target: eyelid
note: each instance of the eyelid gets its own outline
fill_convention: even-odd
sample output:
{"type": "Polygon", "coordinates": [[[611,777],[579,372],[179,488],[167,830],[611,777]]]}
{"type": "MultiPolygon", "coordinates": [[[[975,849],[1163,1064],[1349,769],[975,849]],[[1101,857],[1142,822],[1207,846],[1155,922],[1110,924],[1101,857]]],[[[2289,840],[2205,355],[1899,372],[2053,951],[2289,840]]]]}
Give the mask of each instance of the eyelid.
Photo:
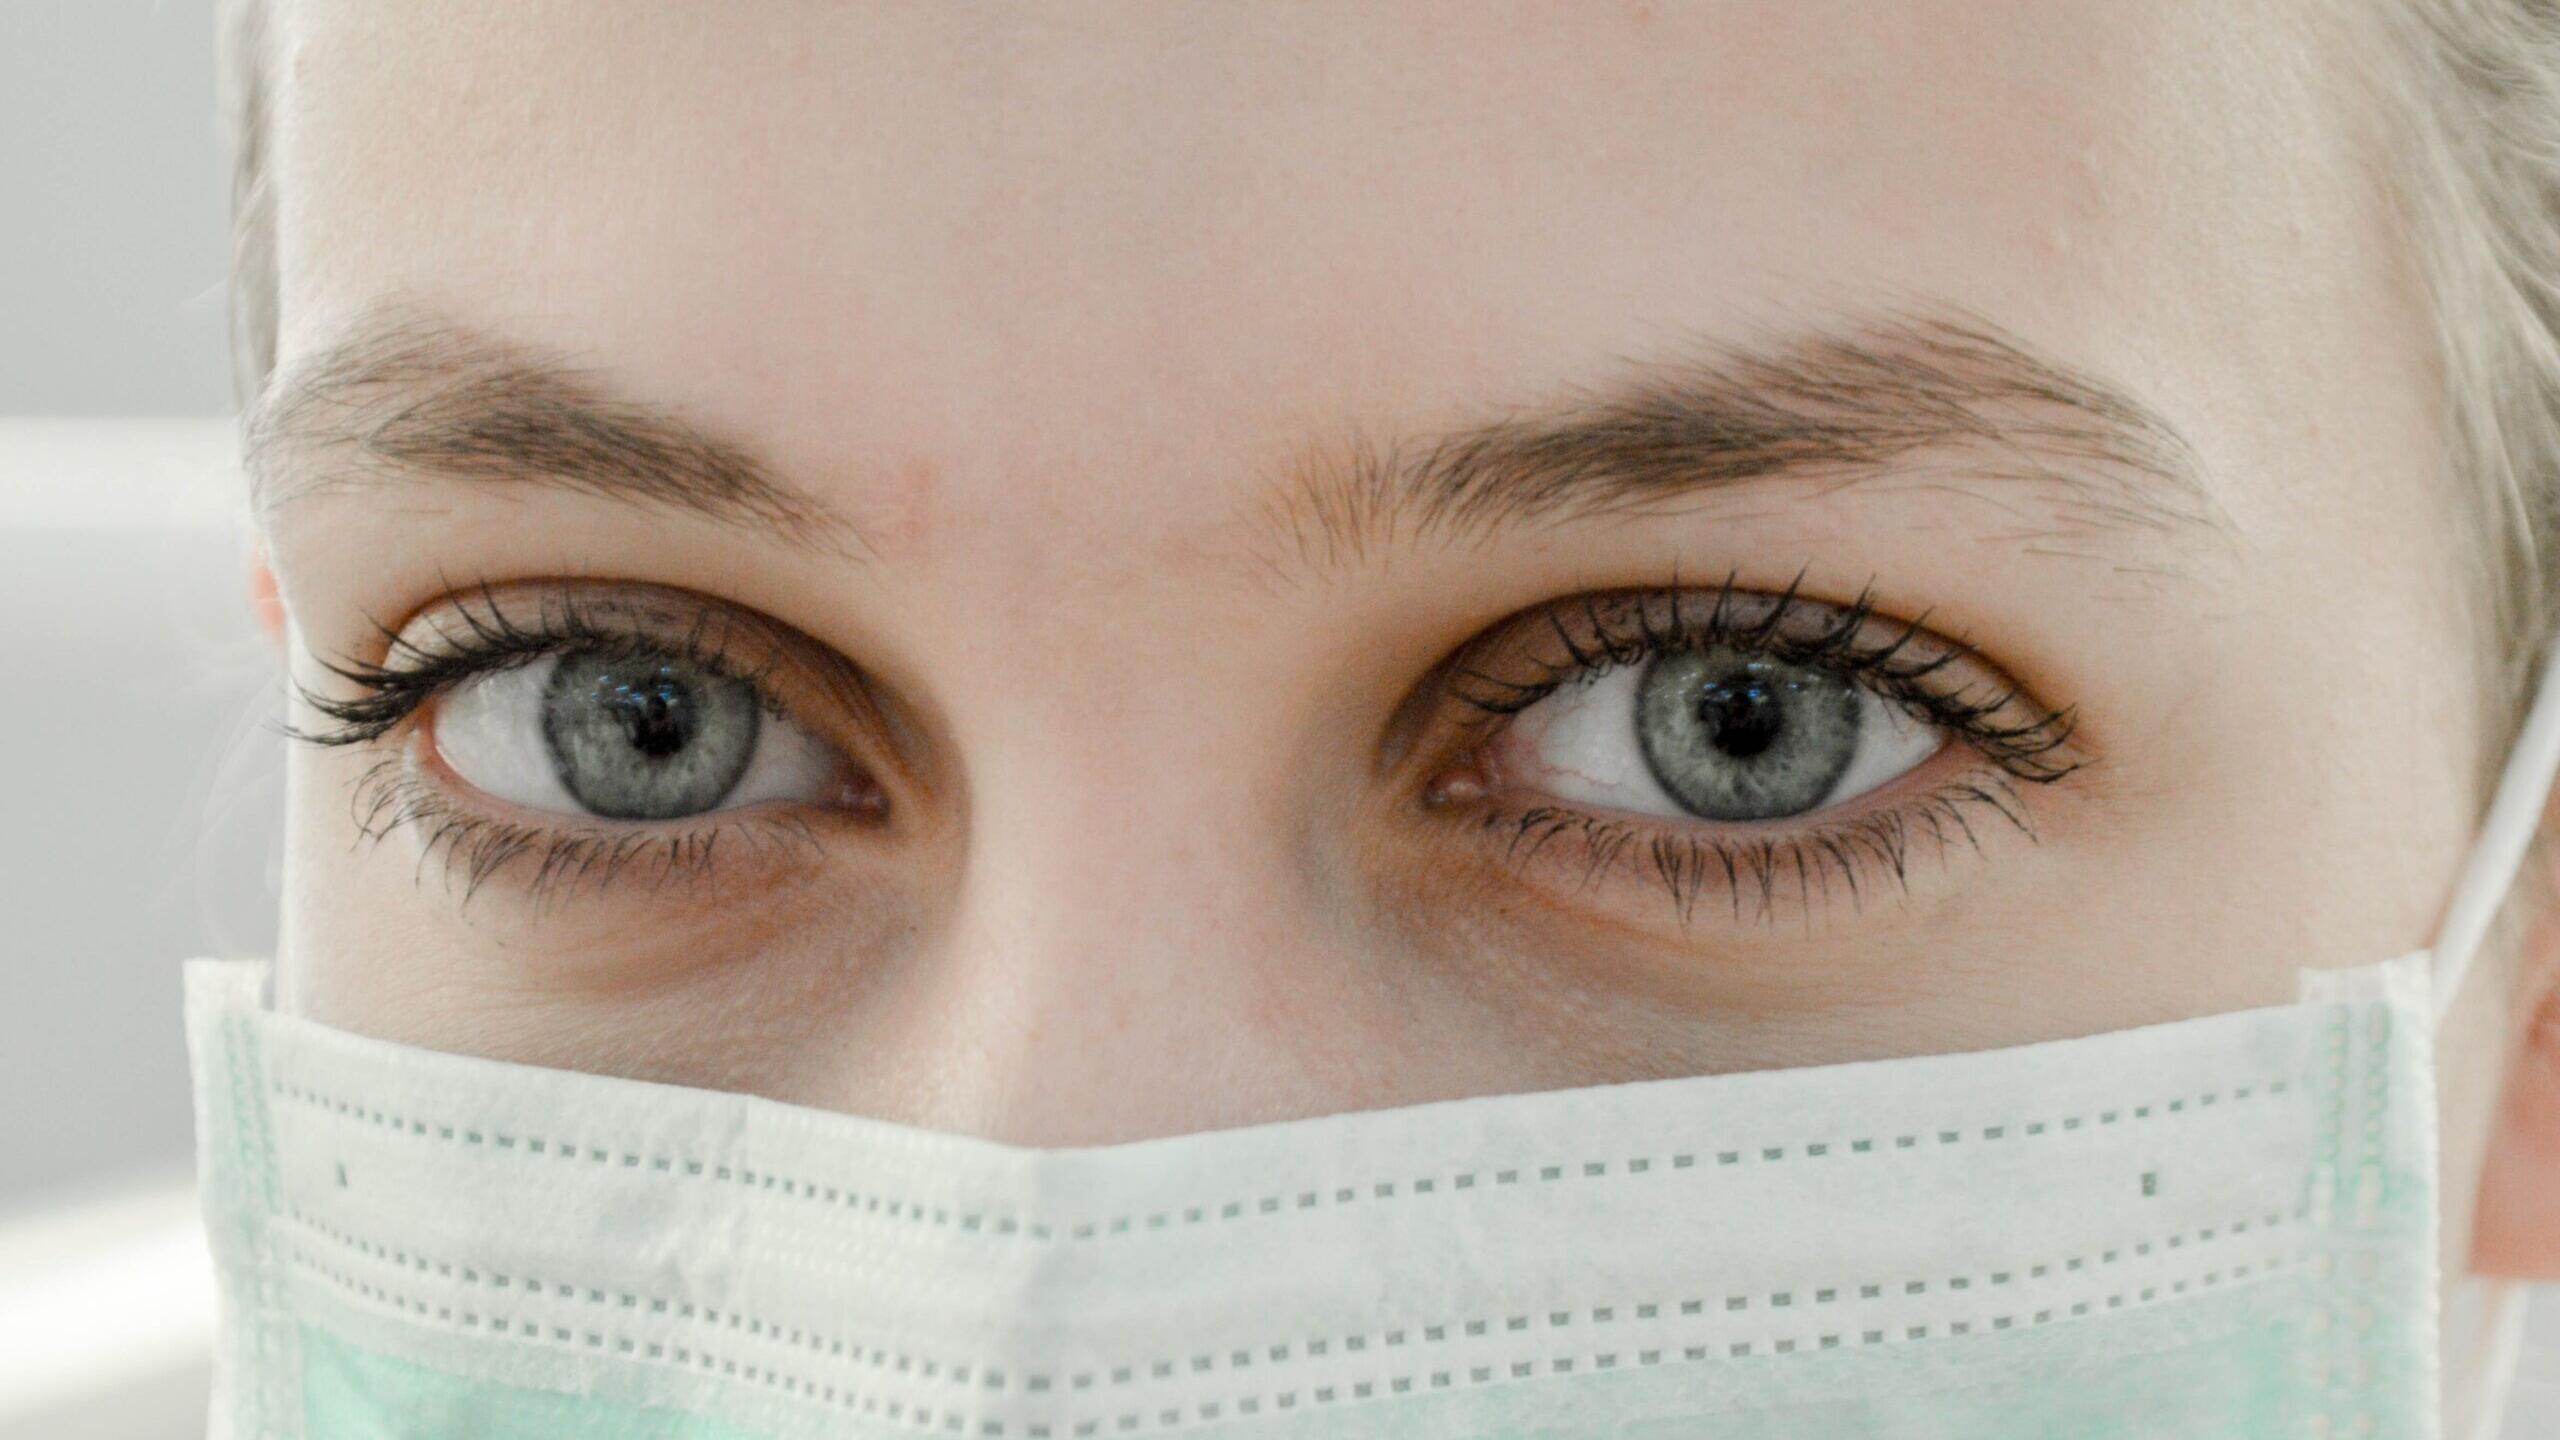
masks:
{"type": "Polygon", "coordinates": [[[1998,669],[1966,639],[1941,636],[1926,628],[1927,610],[1908,622],[1883,615],[1872,584],[1843,606],[1802,594],[1801,575],[1782,592],[1744,590],[1731,573],[1713,590],[1660,587],[1587,592],[1515,613],[1463,647],[1447,664],[1443,685],[1450,696],[1478,713],[1461,727],[1479,736],[1563,686],[1671,651],[1723,645],[1840,675],[1968,744],[2017,779],[2037,784],[2058,780],[2087,762],[2075,706],[2049,706],[1998,669]]]}
{"type": "Polygon", "coordinates": [[[440,596],[395,627],[375,624],[381,643],[374,654],[346,653],[334,661],[314,651],[311,658],[335,684],[327,695],[295,680],[291,688],[330,724],[311,731],[288,725],[288,737],[323,746],[362,746],[413,725],[441,694],[467,679],[576,648],[625,646],[652,654],[676,653],[721,673],[756,683],[767,709],[799,725],[876,783],[893,813],[916,814],[940,787],[917,725],[859,666],[833,647],[777,619],[701,592],[637,581],[538,579],[476,584],[440,596]]]}
{"type": "Polygon", "coordinates": [[[1428,711],[1447,712],[1450,700],[1475,713],[1421,721],[1426,737],[1410,748],[1428,776],[1425,805],[1469,829],[1516,871],[1559,870],[1577,892],[1631,868],[1668,889],[1685,928],[1703,890],[1729,890],[1734,920],[1770,918],[1778,907],[1844,898],[1863,909],[1867,876],[1880,872],[1897,886],[1909,885],[1908,851],[1914,846],[1983,848],[1978,816],[1996,816],[2034,840],[2023,788],[2062,780],[2092,759],[2077,739],[2077,709],[2048,706],[1962,639],[1937,635],[1924,621],[1885,618],[1870,585],[1844,606],[1810,598],[1794,583],[1781,592],[1745,591],[1730,573],[1720,588],[1598,590],[1542,603],[1500,620],[1443,663],[1428,711]],[[1501,791],[1480,760],[1518,713],[1565,686],[1674,648],[1714,644],[1749,649],[1840,673],[1946,732],[1954,742],[1912,771],[1856,797],[1802,816],[1751,822],[1684,821],[1501,791]]]}
{"type": "Polygon", "coordinates": [[[318,733],[289,728],[292,738],[325,746],[367,743],[387,734],[461,682],[580,648],[675,654],[718,673],[753,684],[768,704],[810,724],[819,717],[799,714],[777,691],[822,685],[834,700],[847,700],[864,687],[848,662],[776,622],[707,597],[657,587],[624,585],[594,596],[580,587],[485,583],[441,598],[397,628],[376,624],[384,645],[380,659],[353,654],[334,660],[314,654],[314,663],[353,693],[327,696],[295,682],[303,702],[336,724],[318,733]]]}
{"type": "Polygon", "coordinates": [[[396,628],[380,626],[382,657],[313,658],[354,692],[347,696],[301,695],[338,724],[324,733],[287,732],[321,745],[359,745],[397,735],[401,743],[352,776],[350,801],[360,839],[378,843],[400,829],[415,833],[422,878],[441,851],[444,873],[466,904],[503,871],[524,871],[523,898],[536,904],[635,877],[655,888],[708,876],[715,847],[724,857],[719,874],[773,878],[821,863],[831,848],[821,840],[841,825],[871,833],[904,812],[889,776],[910,777],[889,709],[865,676],[837,651],[769,617],[691,591],[626,582],[537,582],[481,585],[440,597],[396,628]],[[849,773],[845,806],[734,806],[662,821],[626,821],[533,809],[481,791],[442,759],[433,729],[436,702],[466,682],[575,650],[619,645],[653,656],[674,654],[758,686],[760,700],[837,753],[849,773]]]}

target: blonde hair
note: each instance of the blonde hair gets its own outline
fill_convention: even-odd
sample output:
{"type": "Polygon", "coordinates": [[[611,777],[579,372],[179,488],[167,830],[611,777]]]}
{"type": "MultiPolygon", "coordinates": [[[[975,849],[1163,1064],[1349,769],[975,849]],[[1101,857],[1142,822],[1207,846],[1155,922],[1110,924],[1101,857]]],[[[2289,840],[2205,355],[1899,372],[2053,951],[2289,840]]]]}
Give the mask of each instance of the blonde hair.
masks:
{"type": "Polygon", "coordinates": [[[220,0],[217,25],[219,99],[224,137],[232,158],[232,251],[229,285],[229,331],[235,396],[244,412],[256,401],[274,367],[277,341],[279,276],[277,268],[275,203],[268,151],[271,68],[266,0],[220,0]]]}
{"type": "MultiPolygon", "coordinates": [[[[2368,89],[2379,100],[2390,193],[2430,301],[2450,450],[2446,468],[2471,482],[2466,502],[2479,529],[2481,622],[2493,669],[2487,755],[2505,753],[2538,658],[2560,627],[2552,608],[2560,533],[2560,0],[2374,0],[2368,89]]],[[[265,0],[221,0],[224,119],[234,161],[231,332],[236,389],[245,407],[261,392],[274,365],[278,316],[275,199],[266,135],[272,48],[265,0]]]]}
{"type": "Polygon", "coordinates": [[[2560,628],[2553,606],[2560,551],[2560,0],[2383,0],[2374,90],[2389,115],[2387,164],[2397,182],[2389,187],[2427,293],[2442,381],[2438,405],[2449,439],[2448,471],[2467,480],[2484,568],[2477,591],[2493,669],[2485,752],[2492,772],[2512,741],[2540,658],[2560,628]]]}

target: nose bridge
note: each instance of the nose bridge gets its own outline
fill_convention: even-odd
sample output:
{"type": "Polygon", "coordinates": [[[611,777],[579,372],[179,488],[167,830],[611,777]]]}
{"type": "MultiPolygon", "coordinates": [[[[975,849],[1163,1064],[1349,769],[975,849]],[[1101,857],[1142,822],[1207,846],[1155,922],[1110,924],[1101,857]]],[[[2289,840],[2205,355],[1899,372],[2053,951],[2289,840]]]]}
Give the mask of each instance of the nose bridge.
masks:
{"type": "Polygon", "coordinates": [[[1298,954],[1310,931],[1284,922],[1303,907],[1287,894],[1250,819],[1205,803],[1204,788],[1185,777],[1151,784],[1150,774],[1179,772],[1183,761],[1171,754],[1155,767],[1096,766],[1064,782],[1006,784],[1000,774],[978,792],[995,794],[972,815],[971,842],[948,920],[931,955],[931,1021],[961,1058],[940,1095],[951,1111],[936,1122],[1019,1144],[1098,1144],[1242,1122],[1250,1102],[1295,1068],[1288,1037],[1271,1024],[1270,989],[1284,973],[1307,979],[1317,969],[1298,954]]]}
{"type": "MultiPolygon", "coordinates": [[[[1095,902],[1087,911],[1146,896],[1146,908],[1112,917],[1121,928],[1169,923],[1251,888],[1239,852],[1269,838],[1273,748],[1287,742],[1270,686],[1275,636],[1259,632],[1253,613],[1211,599],[1220,578],[1193,526],[1143,512],[1143,485],[1133,496],[1088,495],[1086,505],[1108,520],[1109,544],[1082,545],[1043,526],[991,525],[978,599],[949,618],[973,660],[948,672],[941,687],[960,764],[969,776],[970,879],[979,899],[1003,906],[1035,886],[1013,882],[1067,882],[1095,902]]],[[[1077,923],[1074,915],[1052,914],[1051,927],[1077,923]]]]}
{"type": "Polygon", "coordinates": [[[1321,937],[1266,776],[1274,766],[1256,707],[1232,702],[1235,668],[1200,636],[1143,631],[1130,615],[1169,612],[1121,597],[1058,606],[1038,624],[1009,626],[1003,657],[949,699],[955,743],[968,776],[961,872],[923,967],[926,1002],[916,1017],[946,1061],[927,1124],[1029,1145],[1101,1143],[1240,1123],[1297,1086],[1305,1056],[1274,1016],[1296,1010],[1325,967],[1313,956],[1321,937]]]}
{"type": "MultiPolygon", "coordinates": [[[[966,925],[1061,957],[1121,955],[1123,973],[1135,973],[1138,959],[1174,948],[1197,947],[1244,916],[1276,903],[1263,826],[1215,743],[1152,707],[1134,706],[1130,734],[1074,739],[1067,732],[1080,722],[1021,727],[973,776],[968,848],[956,910],[966,925]]],[[[1110,729],[1098,712],[1083,718],[1110,729]]]]}

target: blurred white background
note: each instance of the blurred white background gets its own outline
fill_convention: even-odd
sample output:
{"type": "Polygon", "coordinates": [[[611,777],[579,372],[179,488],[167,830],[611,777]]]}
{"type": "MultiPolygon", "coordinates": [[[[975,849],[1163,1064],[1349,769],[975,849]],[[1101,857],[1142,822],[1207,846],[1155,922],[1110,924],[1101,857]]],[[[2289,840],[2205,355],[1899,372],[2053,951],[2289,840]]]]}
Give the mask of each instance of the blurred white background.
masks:
{"type": "Polygon", "coordinates": [[[168,1440],[202,1433],[210,1284],[192,1222],[190,1114],[176,965],[190,953],[264,953],[273,943],[280,742],[259,728],[274,709],[273,672],[246,605],[237,482],[232,472],[223,280],[227,264],[227,181],[217,129],[211,5],[203,0],[0,0],[0,488],[0,664],[10,678],[0,720],[0,1440],[168,1440]]]}
{"type": "MultiPolygon", "coordinates": [[[[217,131],[210,0],[0,0],[0,383],[0,777],[0,1440],[169,1440],[201,1433],[210,1290],[187,1187],[191,1143],[177,963],[189,954],[263,954],[273,944],[281,762],[273,665],[247,605],[244,533],[231,451],[224,299],[227,185],[217,131]]],[[[2508,1433],[2517,1440],[2560,1436],[2560,1300],[2540,1298],[2508,1433]]]]}

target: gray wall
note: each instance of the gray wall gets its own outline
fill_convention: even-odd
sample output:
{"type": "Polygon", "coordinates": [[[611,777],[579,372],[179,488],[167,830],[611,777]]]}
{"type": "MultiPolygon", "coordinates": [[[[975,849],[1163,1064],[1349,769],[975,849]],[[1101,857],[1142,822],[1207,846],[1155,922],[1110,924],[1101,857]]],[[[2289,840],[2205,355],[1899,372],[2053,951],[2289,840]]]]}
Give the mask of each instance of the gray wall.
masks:
{"type": "Polygon", "coordinates": [[[16,677],[0,726],[0,1095],[0,1218],[64,1197],[186,1168],[189,1118],[177,1017],[176,960],[209,949],[259,950],[272,943],[271,856],[276,825],[276,742],[256,729],[269,707],[271,665],[248,624],[237,539],[201,525],[133,527],[126,498],[150,485],[230,486],[209,446],[201,475],[142,474],[150,444],[76,452],[28,444],[9,416],[219,416],[230,408],[223,281],[228,267],[228,183],[218,129],[212,0],[0,0],[0,464],[0,667],[16,677]]]}
{"type": "MultiPolygon", "coordinates": [[[[0,520],[0,664],[20,679],[0,719],[0,1081],[0,1219],[62,1199],[185,1173],[191,1157],[191,1116],[180,1012],[179,961],[194,954],[264,954],[274,943],[275,868],[279,862],[282,742],[263,727],[278,711],[272,658],[249,618],[239,544],[219,529],[111,526],[17,527],[0,520]]],[[[14,451],[0,420],[0,464],[14,451]]],[[[79,477],[113,485],[112,473],[79,477]]]]}
{"type": "Polygon", "coordinates": [[[217,129],[211,0],[0,0],[0,414],[209,415],[229,408],[223,281],[227,269],[228,187],[217,129]]]}

